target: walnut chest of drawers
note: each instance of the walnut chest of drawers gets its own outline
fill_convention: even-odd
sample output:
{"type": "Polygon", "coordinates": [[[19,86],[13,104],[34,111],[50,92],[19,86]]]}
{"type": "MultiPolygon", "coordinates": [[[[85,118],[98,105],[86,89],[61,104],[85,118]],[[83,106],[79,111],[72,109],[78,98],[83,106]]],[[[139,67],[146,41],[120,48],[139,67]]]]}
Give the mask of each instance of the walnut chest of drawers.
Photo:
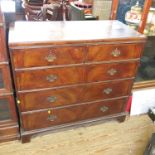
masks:
{"type": "Polygon", "coordinates": [[[21,125],[21,133],[23,142],[29,141],[32,135],[38,133],[45,131],[56,130],[73,126],[105,120],[114,118],[123,121],[126,115],[125,110],[128,98],[131,93],[132,87],[137,70],[144,43],[146,39],[145,36],[140,34],[117,21],[81,21],[75,22],[17,22],[14,27],[10,30],[9,37],[9,41],[10,53],[14,75],[16,91],[17,102],[20,115],[21,125]]]}

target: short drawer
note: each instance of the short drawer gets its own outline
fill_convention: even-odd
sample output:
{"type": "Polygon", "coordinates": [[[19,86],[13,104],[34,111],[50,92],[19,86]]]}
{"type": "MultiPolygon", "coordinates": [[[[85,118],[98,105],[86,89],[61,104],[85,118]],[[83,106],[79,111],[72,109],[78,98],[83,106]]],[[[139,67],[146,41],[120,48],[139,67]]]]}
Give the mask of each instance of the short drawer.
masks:
{"type": "Polygon", "coordinates": [[[10,72],[8,64],[1,64],[0,67],[0,93],[1,95],[6,93],[10,93],[11,90],[12,92],[12,85],[11,81],[10,72]]]}
{"type": "Polygon", "coordinates": [[[80,83],[84,82],[84,68],[82,67],[68,67],[64,68],[63,67],[59,68],[45,69],[33,70],[29,70],[17,72],[16,73],[17,89],[20,90],[34,89],[41,88],[49,88],[55,86],[69,85],[70,84],[80,83]]]}
{"type": "Polygon", "coordinates": [[[98,45],[90,46],[88,48],[88,52],[86,60],[86,62],[90,62],[103,61],[113,61],[129,59],[136,59],[140,57],[143,46],[142,44],[109,44],[110,45],[106,44],[102,45],[98,45]]]}
{"type": "Polygon", "coordinates": [[[89,82],[101,81],[108,80],[120,79],[124,78],[128,78],[135,77],[135,76],[139,63],[138,61],[130,61],[132,62],[110,63],[106,63],[95,65],[88,65],[86,71],[86,81],[89,82]]]}
{"type": "Polygon", "coordinates": [[[14,50],[12,51],[14,67],[16,68],[35,67],[43,66],[58,65],[72,64],[83,63],[85,56],[86,52],[84,47],[76,46],[72,46],[74,47],[62,47],[56,48],[58,47],[44,48],[38,48],[14,50]]]}
{"type": "Polygon", "coordinates": [[[18,94],[18,98],[20,102],[19,107],[20,107],[20,111],[27,111],[36,110],[63,106],[76,104],[79,103],[93,101],[107,99],[124,96],[128,96],[130,93],[130,89],[132,85],[133,81],[134,80],[122,80],[124,81],[106,82],[101,82],[97,83],[87,84],[80,86],[74,86],[67,88],[63,88],[51,90],[47,90],[35,92],[19,93],[18,94]]]}
{"type": "Polygon", "coordinates": [[[21,118],[22,116],[22,126],[25,131],[43,128],[49,127],[57,125],[70,123],[84,120],[91,119],[104,116],[115,114],[120,112],[124,111],[124,107],[127,100],[125,99],[121,99],[119,100],[115,100],[103,102],[99,102],[87,104],[83,104],[66,108],[55,109],[51,109],[37,112],[38,111],[34,111],[27,113],[22,113],[21,118]]]}
{"type": "Polygon", "coordinates": [[[120,81],[103,82],[99,82],[96,84],[92,84],[88,85],[84,88],[84,92],[82,96],[82,100],[83,102],[91,100],[90,101],[96,100],[107,99],[118,97],[125,96],[126,96],[130,95],[132,86],[133,84],[133,80],[118,80],[120,81]]]}
{"type": "Polygon", "coordinates": [[[0,62],[3,62],[7,60],[7,55],[6,52],[7,54],[6,49],[6,41],[4,28],[0,26],[0,62]]]}

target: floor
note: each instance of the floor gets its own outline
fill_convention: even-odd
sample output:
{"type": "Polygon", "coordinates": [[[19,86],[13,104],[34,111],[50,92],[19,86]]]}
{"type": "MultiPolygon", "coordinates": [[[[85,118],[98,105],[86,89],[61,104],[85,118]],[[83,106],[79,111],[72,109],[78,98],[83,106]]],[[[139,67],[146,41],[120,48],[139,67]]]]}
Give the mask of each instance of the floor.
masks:
{"type": "Polygon", "coordinates": [[[0,155],[142,155],[152,133],[155,132],[155,125],[147,115],[143,115],[137,116],[128,117],[125,122],[119,123],[115,121],[111,121],[107,122],[97,125],[86,127],[82,127],[75,129],[53,133],[35,137],[33,137],[30,143],[22,144],[18,141],[9,142],[0,144],[0,155]]]}

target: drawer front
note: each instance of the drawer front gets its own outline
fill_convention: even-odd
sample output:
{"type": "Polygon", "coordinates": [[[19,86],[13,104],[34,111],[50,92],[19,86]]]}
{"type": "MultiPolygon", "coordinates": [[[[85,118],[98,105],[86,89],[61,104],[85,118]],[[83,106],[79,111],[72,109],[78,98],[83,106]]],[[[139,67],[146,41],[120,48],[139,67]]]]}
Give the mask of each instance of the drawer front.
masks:
{"type": "Polygon", "coordinates": [[[62,106],[70,105],[78,103],[100,100],[111,98],[124,96],[128,96],[130,93],[130,89],[132,85],[133,81],[131,80],[124,80],[124,81],[100,83],[95,83],[89,84],[82,86],[77,86],[68,88],[64,88],[52,90],[41,91],[37,92],[21,93],[18,94],[18,98],[20,102],[19,106],[21,111],[29,111],[33,110],[51,108],[55,107],[62,106]]]}
{"type": "Polygon", "coordinates": [[[74,46],[72,47],[68,47],[50,48],[45,48],[31,49],[15,50],[12,52],[13,56],[13,61],[15,68],[32,67],[46,66],[53,65],[59,65],[72,64],[83,63],[85,56],[86,52],[84,47],[74,46]]]}
{"type": "Polygon", "coordinates": [[[0,124],[4,124],[9,122],[16,121],[16,117],[15,106],[14,99],[12,95],[8,95],[10,96],[0,96],[0,124]]]}
{"type": "Polygon", "coordinates": [[[135,77],[135,76],[139,62],[138,62],[132,61],[134,62],[130,62],[114,63],[110,63],[109,65],[109,63],[94,65],[88,65],[87,67],[87,71],[86,76],[87,82],[100,81],[105,80],[109,80],[125,78],[135,77]]]}
{"type": "Polygon", "coordinates": [[[92,101],[103,99],[108,99],[117,97],[126,96],[130,95],[132,86],[133,84],[133,80],[124,80],[122,81],[117,81],[101,83],[100,82],[97,84],[87,85],[84,90],[83,97],[82,95],[82,100],[83,102],[88,101],[88,98],[91,102],[92,101]]]}
{"type": "Polygon", "coordinates": [[[0,62],[3,62],[7,60],[6,51],[6,44],[5,33],[4,28],[0,27],[0,62]]]}
{"type": "Polygon", "coordinates": [[[32,89],[41,88],[47,88],[55,86],[69,85],[70,84],[80,83],[84,82],[84,68],[80,67],[70,67],[66,68],[58,68],[48,69],[25,71],[16,72],[16,76],[17,86],[18,90],[32,89]]]}
{"type": "Polygon", "coordinates": [[[105,61],[112,61],[128,59],[133,59],[138,58],[140,57],[143,46],[142,44],[114,44],[108,45],[104,44],[106,45],[99,45],[89,46],[88,49],[88,53],[87,57],[86,62],[105,61]]]}
{"type": "Polygon", "coordinates": [[[84,104],[76,106],[74,106],[66,108],[57,109],[41,111],[39,112],[25,113],[21,115],[22,119],[22,126],[25,131],[28,130],[30,130],[44,128],[56,125],[61,125],[66,123],[70,123],[83,120],[100,117],[104,116],[118,113],[124,111],[124,107],[126,102],[126,99],[123,99],[119,100],[114,100],[106,102],[99,102],[88,104],[84,104]]]}
{"type": "Polygon", "coordinates": [[[116,79],[134,77],[137,69],[137,66],[139,62],[127,62],[125,63],[114,63],[110,64],[108,63],[104,64],[92,65],[88,65],[77,67],[70,67],[62,68],[64,67],[58,68],[49,69],[33,70],[29,70],[16,72],[16,76],[17,86],[18,90],[24,90],[42,88],[49,88],[55,86],[59,86],[87,82],[92,82],[116,79]]]}
{"type": "Polygon", "coordinates": [[[7,64],[5,65],[0,65],[0,92],[1,94],[6,93],[11,93],[9,92],[13,90],[12,89],[11,84],[12,86],[11,82],[10,71],[8,65],[7,64]]]}

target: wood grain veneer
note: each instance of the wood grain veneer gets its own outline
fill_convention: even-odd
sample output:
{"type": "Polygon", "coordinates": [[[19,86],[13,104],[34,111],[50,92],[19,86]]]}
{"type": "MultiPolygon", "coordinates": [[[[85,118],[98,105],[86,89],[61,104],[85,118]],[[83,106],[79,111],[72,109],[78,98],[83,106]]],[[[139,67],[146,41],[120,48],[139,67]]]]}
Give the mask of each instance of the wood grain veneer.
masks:
{"type": "Polygon", "coordinates": [[[80,86],[78,85],[66,88],[58,88],[50,90],[45,90],[34,92],[19,93],[18,95],[18,99],[19,99],[21,103],[19,106],[21,111],[29,111],[39,109],[47,108],[51,108],[61,106],[72,105],[78,103],[92,101],[100,100],[124,96],[128,96],[130,92],[132,83],[133,83],[133,80],[123,80],[123,81],[103,82],[96,83],[86,84],[80,86]],[[107,94],[103,91],[109,88],[113,91],[109,94],[107,94]]]}
{"type": "Polygon", "coordinates": [[[73,67],[64,67],[48,69],[49,68],[43,69],[29,70],[25,70],[17,72],[16,73],[17,79],[16,77],[17,85],[17,89],[20,90],[24,90],[42,88],[49,88],[54,86],[58,86],[69,85],[79,83],[85,83],[92,82],[109,80],[134,77],[133,76],[134,74],[137,70],[137,65],[140,63],[136,61],[137,62],[115,63],[109,63],[93,65],[81,65],[77,67],[71,66],[73,67]],[[128,70],[128,73],[123,71],[128,70]],[[38,83],[39,80],[39,85],[38,83]]]}
{"type": "Polygon", "coordinates": [[[112,43],[114,44],[94,45],[92,47],[92,45],[88,47],[88,52],[86,61],[88,62],[108,61],[116,61],[130,59],[136,59],[140,57],[141,52],[143,48],[143,44],[124,44],[126,43],[122,44],[112,43]],[[112,54],[114,50],[116,50],[120,51],[120,55],[117,57],[112,54]]]}
{"type": "Polygon", "coordinates": [[[74,67],[74,66],[72,67],[65,67],[59,68],[45,69],[33,70],[16,72],[17,89],[19,90],[32,89],[43,88],[55,86],[65,85],[79,83],[83,83],[84,81],[84,69],[82,66],[78,67],[74,67]]]}
{"type": "Polygon", "coordinates": [[[13,51],[14,60],[13,64],[14,63],[15,68],[33,67],[46,66],[57,65],[74,64],[83,63],[85,58],[86,50],[84,46],[80,47],[81,46],[71,47],[73,46],[70,46],[66,47],[60,47],[42,48],[23,49],[20,49],[13,51]],[[35,57],[35,59],[28,59],[31,57],[35,57]],[[21,60],[24,56],[24,61],[21,61],[21,60]]]}
{"type": "Polygon", "coordinates": [[[115,114],[121,112],[124,108],[124,101],[126,101],[126,99],[122,100],[117,100],[113,101],[99,102],[87,104],[78,105],[76,106],[72,106],[67,108],[53,109],[49,109],[37,112],[31,113],[26,113],[22,114],[23,123],[22,121],[22,123],[25,130],[32,130],[36,129],[43,128],[50,126],[67,123],[84,120],[92,118],[101,117],[106,115],[110,115],[115,114]],[[50,118],[50,116],[52,116],[55,118],[50,118]],[[51,111],[50,115],[49,112],[49,111],[51,111]]]}

